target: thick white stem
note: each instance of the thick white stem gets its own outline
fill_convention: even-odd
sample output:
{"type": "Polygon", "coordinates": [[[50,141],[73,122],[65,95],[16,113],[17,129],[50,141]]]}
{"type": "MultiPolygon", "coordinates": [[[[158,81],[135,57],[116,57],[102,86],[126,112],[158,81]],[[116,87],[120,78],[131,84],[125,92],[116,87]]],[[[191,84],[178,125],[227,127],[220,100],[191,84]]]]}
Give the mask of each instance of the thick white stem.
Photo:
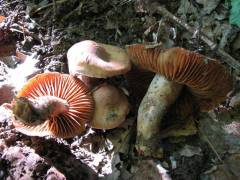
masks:
{"type": "Polygon", "coordinates": [[[148,89],[148,90],[141,103],[138,111],[137,126],[137,147],[138,151],[144,155],[149,156],[153,155],[152,151],[156,148],[160,148],[158,146],[159,127],[160,128],[161,121],[167,110],[170,105],[174,103],[180,92],[182,87],[182,85],[176,83],[171,81],[166,80],[163,76],[157,74],[153,79],[148,89]]]}

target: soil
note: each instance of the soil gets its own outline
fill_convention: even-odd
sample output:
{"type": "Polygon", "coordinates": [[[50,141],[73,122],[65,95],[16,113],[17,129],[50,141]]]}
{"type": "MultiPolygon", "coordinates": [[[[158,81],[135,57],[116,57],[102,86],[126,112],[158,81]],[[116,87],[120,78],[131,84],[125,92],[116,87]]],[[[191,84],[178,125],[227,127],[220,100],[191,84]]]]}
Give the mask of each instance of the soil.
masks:
{"type": "MultiPolygon", "coordinates": [[[[198,34],[193,35],[178,24],[163,16],[152,8],[152,5],[165,7],[169,11],[176,16],[187,22],[190,26],[200,30],[227,53],[240,63],[240,28],[229,23],[228,18],[231,8],[229,4],[216,0],[210,0],[209,5],[202,0],[171,1],[139,0],[108,0],[104,1],[96,0],[85,1],[71,0],[36,0],[28,1],[18,0],[14,1],[6,0],[0,0],[0,15],[5,16],[6,20],[0,24],[0,52],[8,53],[0,58],[0,124],[0,179],[84,179],[124,180],[159,179],[187,180],[204,179],[238,179],[240,175],[240,144],[238,140],[240,135],[239,88],[239,75],[236,70],[224,61],[224,57],[205,43],[198,34]],[[143,157],[137,153],[135,148],[137,111],[140,100],[134,96],[133,92],[124,75],[103,80],[107,82],[126,90],[131,105],[131,109],[124,123],[118,128],[110,130],[99,130],[88,128],[84,135],[68,139],[63,139],[51,137],[30,137],[16,131],[11,121],[12,115],[11,111],[6,109],[2,104],[11,102],[16,93],[26,80],[39,73],[50,71],[69,73],[66,54],[68,49],[74,44],[88,39],[103,43],[115,45],[123,48],[130,44],[149,42],[156,44],[161,42],[167,47],[177,46],[201,53],[209,57],[218,59],[232,73],[235,84],[234,90],[227,100],[219,107],[208,113],[201,113],[197,116],[193,115],[185,119],[180,119],[172,114],[166,116],[163,121],[174,125],[175,136],[159,140],[160,146],[163,150],[163,157],[159,159],[143,157]],[[2,42],[7,46],[2,46],[2,42]]],[[[148,77],[153,78],[152,73],[148,77]]]]}

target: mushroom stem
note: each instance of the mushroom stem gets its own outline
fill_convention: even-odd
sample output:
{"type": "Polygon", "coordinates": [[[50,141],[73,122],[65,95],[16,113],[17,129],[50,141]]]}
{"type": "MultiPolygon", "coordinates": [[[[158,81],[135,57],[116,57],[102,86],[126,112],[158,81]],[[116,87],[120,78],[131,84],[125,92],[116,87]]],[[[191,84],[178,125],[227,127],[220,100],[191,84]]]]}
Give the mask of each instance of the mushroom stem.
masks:
{"type": "Polygon", "coordinates": [[[55,117],[62,113],[67,112],[69,109],[69,105],[67,101],[57,97],[53,96],[41,96],[35,99],[23,97],[15,98],[15,101],[13,105],[13,113],[17,118],[18,121],[19,119],[22,123],[30,125],[37,125],[43,123],[43,122],[51,117],[55,117]]]}
{"type": "Polygon", "coordinates": [[[167,109],[170,105],[174,103],[180,92],[183,86],[172,81],[166,80],[162,75],[156,74],[151,83],[146,94],[143,99],[139,107],[137,121],[137,141],[136,146],[137,150],[141,155],[148,156],[154,156],[158,158],[162,156],[162,152],[158,145],[159,143],[159,132],[161,121],[167,109]]]}

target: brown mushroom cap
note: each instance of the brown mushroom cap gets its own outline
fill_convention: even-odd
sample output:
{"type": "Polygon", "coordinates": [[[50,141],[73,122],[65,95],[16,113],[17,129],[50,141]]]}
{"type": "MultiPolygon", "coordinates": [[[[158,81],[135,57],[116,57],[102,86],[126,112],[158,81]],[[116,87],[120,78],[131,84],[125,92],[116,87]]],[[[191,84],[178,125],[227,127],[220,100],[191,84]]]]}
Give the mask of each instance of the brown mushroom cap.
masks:
{"type": "Polygon", "coordinates": [[[92,121],[90,122],[90,126],[97,129],[111,129],[119,126],[125,119],[129,111],[129,105],[128,100],[124,93],[119,89],[111,85],[103,84],[102,84],[93,92],[93,96],[95,103],[95,109],[92,121]]]}
{"type": "Polygon", "coordinates": [[[68,111],[51,117],[42,123],[38,125],[28,125],[14,118],[13,122],[17,130],[25,134],[32,136],[41,136],[52,135],[58,137],[67,138],[72,137],[78,135],[84,131],[87,122],[92,119],[93,109],[94,106],[92,97],[89,93],[87,87],[78,79],[70,75],[57,73],[58,72],[51,72],[37,75],[28,81],[27,83],[17,95],[18,98],[23,97],[35,99],[39,97],[46,96],[52,96],[60,98],[67,101],[69,106],[68,111]]]}
{"type": "Polygon", "coordinates": [[[168,79],[187,86],[188,91],[190,91],[197,101],[202,111],[207,111],[211,109],[216,106],[225,99],[228,92],[232,90],[233,83],[231,78],[224,67],[218,61],[214,60],[210,60],[203,56],[197,53],[189,51],[185,49],[176,47],[164,50],[158,47],[154,48],[148,48],[142,44],[137,44],[135,45],[131,45],[127,47],[127,51],[130,58],[134,64],[140,67],[160,74],[164,76],[168,79]]]}
{"type": "Polygon", "coordinates": [[[90,77],[103,78],[111,77],[117,75],[123,74],[130,70],[131,64],[127,54],[124,49],[115,46],[104,44],[98,43],[90,40],[86,40],[75,44],[68,50],[67,54],[69,70],[70,74],[75,75],[82,74],[90,77]]]}

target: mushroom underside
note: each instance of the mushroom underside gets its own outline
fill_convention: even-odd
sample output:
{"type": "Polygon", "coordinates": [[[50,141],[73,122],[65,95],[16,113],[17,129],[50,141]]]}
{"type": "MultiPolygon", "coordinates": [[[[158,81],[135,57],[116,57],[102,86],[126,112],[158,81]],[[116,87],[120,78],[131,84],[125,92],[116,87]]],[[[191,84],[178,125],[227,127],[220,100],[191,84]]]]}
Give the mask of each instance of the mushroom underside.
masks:
{"type": "Polygon", "coordinates": [[[24,109],[29,110],[24,114],[22,113],[18,116],[14,115],[13,120],[14,125],[17,130],[25,134],[32,136],[42,136],[51,135],[56,137],[67,138],[75,136],[80,134],[85,131],[86,124],[92,117],[94,104],[93,103],[93,99],[84,83],[78,79],[70,75],[57,73],[58,72],[50,72],[37,75],[28,81],[22,89],[17,93],[17,98],[21,98],[24,97],[27,101],[17,104],[13,100],[12,104],[18,106],[14,107],[20,111],[24,109]],[[35,106],[29,107],[28,102],[31,98],[35,102],[35,106]],[[33,117],[42,118],[41,122],[36,124],[35,120],[39,120],[33,117]],[[33,115],[37,113],[35,112],[40,112],[38,117],[33,115]],[[45,112],[48,115],[44,116],[45,112]]]}
{"type": "Polygon", "coordinates": [[[180,48],[163,49],[159,47],[148,48],[145,44],[137,44],[133,45],[127,46],[127,51],[133,64],[138,67],[155,73],[157,74],[152,81],[147,92],[142,101],[138,110],[137,127],[137,133],[138,133],[136,146],[140,154],[147,156],[155,155],[154,150],[157,150],[159,146],[159,129],[163,115],[167,112],[167,108],[173,103],[179,94],[182,85],[184,85],[186,89],[191,96],[194,103],[198,106],[201,111],[208,111],[215,107],[226,98],[226,95],[232,90],[233,84],[232,80],[225,67],[215,60],[211,60],[203,55],[180,48]]]}

